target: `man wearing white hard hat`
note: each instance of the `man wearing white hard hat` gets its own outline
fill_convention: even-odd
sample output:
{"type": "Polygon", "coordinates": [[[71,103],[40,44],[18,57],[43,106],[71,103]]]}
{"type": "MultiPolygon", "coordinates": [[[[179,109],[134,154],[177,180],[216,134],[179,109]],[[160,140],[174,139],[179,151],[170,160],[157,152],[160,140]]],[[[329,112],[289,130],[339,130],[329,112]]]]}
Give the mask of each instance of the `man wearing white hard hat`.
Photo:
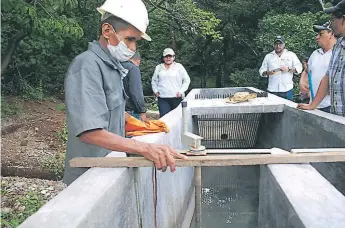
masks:
{"type": "Polygon", "coordinates": [[[166,48],[163,52],[163,63],[156,66],[152,79],[152,89],[155,94],[158,98],[158,104],[160,116],[161,117],[177,107],[180,103],[184,94],[187,90],[190,84],[190,77],[185,69],[182,64],[175,62],[175,54],[174,50],[170,48],[166,48]]]}
{"type": "Polygon", "coordinates": [[[164,171],[170,166],[171,171],[175,171],[175,163],[174,158],[187,158],[165,145],[151,144],[124,138],[125,133],[124,129],[125,123],[125,95],[122,80],[128,72],[120,63],[129,60],[134,54],[136,50],[136,42],[142,38],[151,41],[150,37],[145,33],[149,23],[147,9],[141,0],[106,0],[102,6],[97,9],[101,14],[101,34],[100,39],[89,44],[88,50],[77,56],[69,67],[65,80],[65,94],[68,134],[68,139],[65,165],[64,182],[69,185],[88,169],[81,168],[70,168],[69,161],[75,157],[102,157],[113,151],[121,151],[141,155],[154,162],[157,168],[164,171]]]}

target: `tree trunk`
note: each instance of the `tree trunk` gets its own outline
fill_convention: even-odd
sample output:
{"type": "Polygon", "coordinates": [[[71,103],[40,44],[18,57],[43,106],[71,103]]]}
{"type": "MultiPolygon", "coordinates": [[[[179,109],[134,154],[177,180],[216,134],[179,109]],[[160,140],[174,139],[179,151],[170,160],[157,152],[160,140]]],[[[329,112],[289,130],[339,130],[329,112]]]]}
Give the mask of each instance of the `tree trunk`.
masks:
{"type": "Polygon", "coordinates": [[[14,35],[12,36],[6,49],[4,52],[4,55],[2,56],[1,63],[1,75],[2,75],[8,66],[14,53],[16,48],[21,40],[22,40],[28,35],[23,31],[19,31],[14,35]]]}

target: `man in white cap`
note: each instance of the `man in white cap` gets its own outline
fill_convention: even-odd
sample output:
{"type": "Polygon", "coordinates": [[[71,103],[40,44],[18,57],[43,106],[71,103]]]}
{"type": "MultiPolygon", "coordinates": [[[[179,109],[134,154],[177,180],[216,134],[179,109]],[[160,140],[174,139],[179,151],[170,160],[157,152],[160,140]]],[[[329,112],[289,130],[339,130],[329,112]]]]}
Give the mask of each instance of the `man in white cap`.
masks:
{"type": "Polygon", "coordinates": [[[175,54],[174,50],[170,48],[166,48],[163,52],[163,63],[156,66],[151,82],[153,92],[158,98],[158,105],[160,116],[161,118],[168,113],[176,108],[181,103],[182,99],[190,84],[190,78],[186,70],[181,63],[175,62],[175,54]]]}
{"type": "Polygon", "coordinates": [[[316,108],[323,100],[330,93],[331,102],[331,106],[330,113],[345,117],[345,0],[342,0],[336,5],[332,7],[324,9],[324,12],[332,15],[331,18],[331,26],[333,30],[334,35],[339,38],[334,46],[332,51],[332,55],[330,60],[328,69],[325,75],[321,81],[314,99],[310,104],[299,104],[298,107],[299,108],[307,110],[312,110],[316,108]]]}
{"type": "Polygon", "coordinates": [[[102,157],[113,151],[121,151],[141,155],[154,162],[157,168],[165,172],[169,165],[171,172],[175,170],[175,158],[187,158],[166,145],[150,144],[122,137],[125,135],[124,129],[125,97],[122,80],[126,75],[128,71],[124,69],[120,62],[129,60],[134,54],[136,50],[136,42],[142,38],[150,41],[152,39],[145,33],[149,23],[147,9],[141,0],[108,0],[97,10],[102,14],[101,23],[101,35],[99,41],[90,42],[89,49],[75,58],[69,68],[65,80],[65,96],[67,117],[68,137],[65,166],[64,181],[68,186],[88,169],[81,168],[70,168],[69,161],[75,157],[102,157]]]}

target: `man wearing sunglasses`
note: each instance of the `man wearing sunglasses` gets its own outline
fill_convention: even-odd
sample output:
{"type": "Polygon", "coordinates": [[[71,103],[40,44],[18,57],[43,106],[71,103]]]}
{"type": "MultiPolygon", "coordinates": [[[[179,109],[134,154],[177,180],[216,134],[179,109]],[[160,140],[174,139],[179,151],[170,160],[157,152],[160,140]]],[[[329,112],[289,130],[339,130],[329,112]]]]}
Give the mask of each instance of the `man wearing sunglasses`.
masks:
{"type": "MultiPolygon", "coordinates": [[[[309,94],[310,100],[310,104],[314,98],[319,86],[322,79],[326,73],[328,69],[330,60],[332,55],[332,49],[336,42],[337,41],[332,30],[330,26],[330,21],[322,25],[314,25],[313,28],[316,33],[316,41],[320,47],[320,48],[314,51],[310,57],[308,61],[307,68],[302,72],[300,82],[300,90],[302,94],[309,94]],[[310,78],[309,82],[308,73],[310,78]]],[[[330,96],[326,95],[325,97],[317,107],[318,109],[326,112],[330,112],[330,96]]]]}
{"type": "Polygon", "coordinates": [[[298,108],[309,110],[315,109],[322,101],[329,92],[331,100],[331,113],[341,116],[345,116],[345,37],[345,0],[341,0],[336,6],[324,9],[325,13],[332,14],[331,19],[331,26],[336,37],[340,37],[337,41],[333,48],[332,55],[331,59],[329,63],[329,67],[325,75],[322,79],[314,99],[310,104],[299,104],[298,108]]]}

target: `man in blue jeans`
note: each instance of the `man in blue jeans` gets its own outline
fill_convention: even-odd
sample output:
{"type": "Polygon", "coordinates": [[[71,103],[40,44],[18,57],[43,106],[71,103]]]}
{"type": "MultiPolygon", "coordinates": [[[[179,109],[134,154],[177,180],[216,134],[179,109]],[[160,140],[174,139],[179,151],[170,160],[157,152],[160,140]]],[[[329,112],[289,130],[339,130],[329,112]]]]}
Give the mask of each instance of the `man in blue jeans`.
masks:
{"type": "Polygon", "coordinates": [[[147,121],[146,112],[146,107],[143,93],[143,89],[141,77],[141,73],[139,67],[141,60],[139,50],[134,55],[130,60],[126,62],[121,62],[122,66],[128,70],[127,76],[123,79],[124,87],[126,93],[128,97],[125,108],[126,112],[138,119],[143,121],[147,121]]]}
{"type": "Polygon", "coordinates": [[[293,75],[297,73],[299,75],[302,71],[302,65],[296,54],[292,52],[285,49],[285,40],[283,36],[277,36],[274,40],[274,45],[273,43],[274,50],[266,55],[260,68],[259,72],[261,77],[268,77],[268,92],[269,92],[285,99],[292,100],[293,94],[293,75]]]}

